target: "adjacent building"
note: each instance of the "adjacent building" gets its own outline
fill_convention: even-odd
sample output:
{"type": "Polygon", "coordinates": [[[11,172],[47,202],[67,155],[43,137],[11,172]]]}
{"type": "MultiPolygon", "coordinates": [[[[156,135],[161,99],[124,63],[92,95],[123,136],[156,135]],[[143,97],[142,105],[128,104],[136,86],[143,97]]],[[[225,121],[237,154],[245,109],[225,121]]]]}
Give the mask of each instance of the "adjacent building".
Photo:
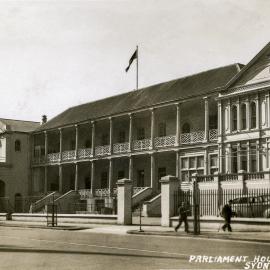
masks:
{"type": "Polygon", "coordinates": [[[30,162],[31,158],[30,145],[30,133],[39,127],[41,123],[34,122],[0,118],[0,197],[9,197],[9,203],[14,207],[16,199],[22,197],[31,195],[30,170],[30,162]]]}

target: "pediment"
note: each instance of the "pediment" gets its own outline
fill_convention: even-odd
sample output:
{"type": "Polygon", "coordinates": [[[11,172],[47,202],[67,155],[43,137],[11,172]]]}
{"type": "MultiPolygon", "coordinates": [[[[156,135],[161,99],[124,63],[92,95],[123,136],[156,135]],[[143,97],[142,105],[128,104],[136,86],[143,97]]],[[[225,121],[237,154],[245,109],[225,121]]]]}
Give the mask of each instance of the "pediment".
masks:
{"type": "Polygon", "coordinates": [[[269,57],[264,57],[266,58],[262,59],[250,67],[234,85],[235,87],[240,86],[257,83],[265,81],[270,80],[270,54],[269,57]]]}
{"type": "Polygon", "coordinates": [[[267,86],[270,86],[270,42],[245,66],[228,84],[227,83],[225,90],[221,95],[231,94],[242,91],[251,90],[267,86]]]}

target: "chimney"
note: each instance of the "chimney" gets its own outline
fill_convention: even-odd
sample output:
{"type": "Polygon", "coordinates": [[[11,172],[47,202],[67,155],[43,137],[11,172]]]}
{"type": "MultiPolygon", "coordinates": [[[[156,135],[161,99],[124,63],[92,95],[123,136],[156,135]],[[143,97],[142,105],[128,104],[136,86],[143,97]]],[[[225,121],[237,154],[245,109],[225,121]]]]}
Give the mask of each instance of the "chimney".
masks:
{"type": "Polygon", "coordinates": [[[47,116],[46,115],[42,115],[42,123],[40,124],[45,124],[47,121],[47,116]]]}

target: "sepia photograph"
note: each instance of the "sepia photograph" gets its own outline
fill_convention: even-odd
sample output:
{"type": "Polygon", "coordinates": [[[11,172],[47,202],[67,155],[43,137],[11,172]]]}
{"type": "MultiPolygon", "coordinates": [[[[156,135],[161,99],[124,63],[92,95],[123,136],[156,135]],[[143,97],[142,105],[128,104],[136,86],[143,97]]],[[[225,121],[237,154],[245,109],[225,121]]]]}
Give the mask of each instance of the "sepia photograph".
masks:
{"type": "Polygon", "coordinates": [[[0,270],[232,270],[253,269],[270,270],[270,0],[28,0],[0,0],[0,91],[1,95],[0,120],[0,270]]]}

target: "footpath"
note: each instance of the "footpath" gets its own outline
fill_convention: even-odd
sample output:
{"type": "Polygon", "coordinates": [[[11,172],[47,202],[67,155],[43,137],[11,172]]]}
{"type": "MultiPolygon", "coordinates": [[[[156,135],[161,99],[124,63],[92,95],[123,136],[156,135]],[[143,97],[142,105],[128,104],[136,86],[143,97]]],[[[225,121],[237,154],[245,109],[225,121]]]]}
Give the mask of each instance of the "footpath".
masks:
{"type": "Polygon", "coordinates": [[[257,229],[250,231],[243,231],[235,230],[231,233],[220,230],[203,230],[199,235],[195,235],[191,233],[186,233],[182,231],[175,232],[173,227],[164,227],[160,226],[160,220],[155,218],[151,219],[143,220],[143,225],[140,227],[138,219],[134,218],[133,221],[133,225],[125,225],[103,224],[93,224],[63,223],[59,223],[58,226],[53,227],[49,226],[49,228],[44,222],[16,221],[0,221],[0,230],[6,227],[35,228],[39,229],[56,230],[60,230],[79,231],[82,233],[96,233],[113,234],[117,234],[126,235],[124,234],[138,235],[162,237],[175,237],[194,238],[228,240],[241,241],[258,242],[268,244],[270,245],[270,226],[268,230],[261,230],[259,225],[257,229]]]}

